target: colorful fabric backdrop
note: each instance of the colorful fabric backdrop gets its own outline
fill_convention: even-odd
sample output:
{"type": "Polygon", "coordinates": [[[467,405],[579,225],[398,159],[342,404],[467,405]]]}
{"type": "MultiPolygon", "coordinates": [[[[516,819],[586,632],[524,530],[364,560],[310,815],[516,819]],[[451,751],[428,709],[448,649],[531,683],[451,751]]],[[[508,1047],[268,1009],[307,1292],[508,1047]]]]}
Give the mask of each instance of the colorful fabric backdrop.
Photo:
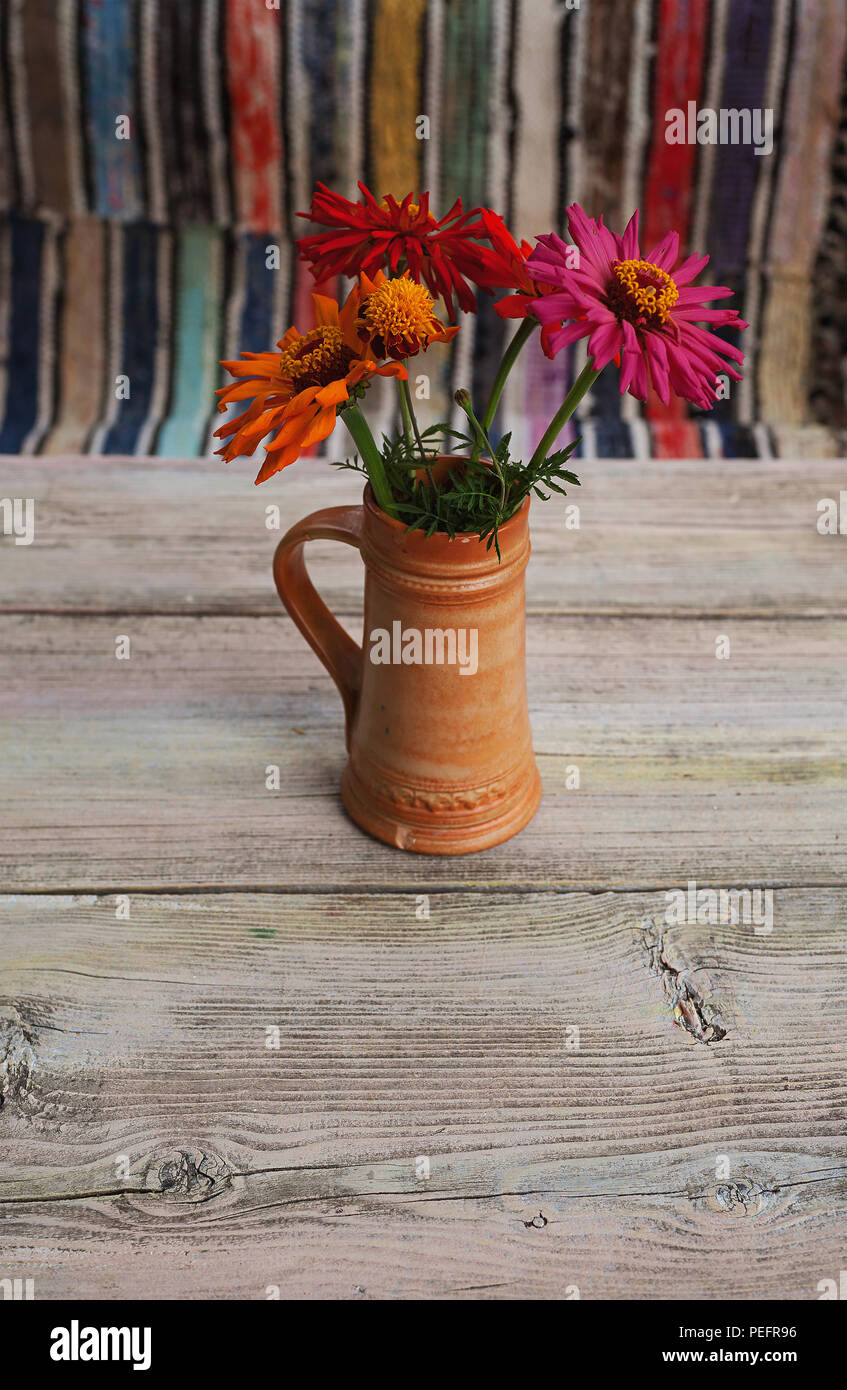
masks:
{"type": "MultiPolygon", "coordinates": [[[[619,397],[614,368],[602,375],[578,424],[586,456],[844,454],[847,335],[847,82],[847,8],[842,0],[499,0],[121,0],[1,0],[0,25],[0,451],[191,455],[209,451],[220,358],[271,346],[291,322],[310,327],[310,274],[292,251],[316,179],[352,197],[361,177],[379,194],[427,188],[440,214],[456,199],[495,206],[520,238],[563,227],[564,209],[573,199],[620,231],[633,208],[642,207],[643,246],[675,226],[689,250],[712,252],[706,279],[732,286],[745,319],[746,379],[708,415],[619,397]],[[667,145],[665,111],[690,101],[709,108],[773,108],[774,153],[757,156],[752,145],[667,145]],[[418,139],[420,114],[429,116],[429,139],[418,139]]],[[[509,332],[485,302],[451,348],[432,351],[430,418],[446,418],[456,384],[483,391],[509,332]]],[[[499,428],[512,427],[519,448],[533,447],[580,364],[572,353],[549,363],[532,343],[509,384],[499,428]]],[[[380,422],[391,424],[393,401],[383,396],[380,422]]]]}

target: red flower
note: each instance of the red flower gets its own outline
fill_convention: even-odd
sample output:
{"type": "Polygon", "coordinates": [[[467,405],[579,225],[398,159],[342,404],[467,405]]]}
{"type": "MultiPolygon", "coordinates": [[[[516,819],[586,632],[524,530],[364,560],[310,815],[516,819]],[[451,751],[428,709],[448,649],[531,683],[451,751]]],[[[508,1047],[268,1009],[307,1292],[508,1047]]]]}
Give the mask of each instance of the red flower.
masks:
{"type": "Polygon", "coordinates": [[[319,181],[309,213],[296,214],[331,229],[298,239],[299,256],[309,262],[318,283],[337,275],[356,277],[362,272],[372,278],[379,269],[394,275],[406,267],[415,283],[425,282],[434,298],[442,297],[451,323],[455,320],[453,295],[464,312],[476,311],[476,299],[464,277],[472,278],[477,248],[474,239],[486,235],[486,227],[476,208],[465,214],[460,198],[443,218],[437,221],[429,209],[429,194],[407,194],[401,204],[389,193],[380,203],[361,181],[362,200],[354,202],[334,193],[319,181]]]}
{"type": "MultiPolygon", "coordinates": [[[[514,292],[499,300],[493,307],[502,318],[525,318],[534,314],[532,301],[553,292],[553,286],[533,278],[527,267],[527,259],[533,251],[530,243],[524,240],[518,245],[499,216],[489,209],[480,209],[481,215],[491,247],[476,244],[473,249],[474,264],[469,273],[476,284],[489,290],[511,288],[514,292]]],[[[550,322],[541,329],[541,344],[546,357],[551,358],[555,355],[549,339],[557,326],[550,322]]]]}

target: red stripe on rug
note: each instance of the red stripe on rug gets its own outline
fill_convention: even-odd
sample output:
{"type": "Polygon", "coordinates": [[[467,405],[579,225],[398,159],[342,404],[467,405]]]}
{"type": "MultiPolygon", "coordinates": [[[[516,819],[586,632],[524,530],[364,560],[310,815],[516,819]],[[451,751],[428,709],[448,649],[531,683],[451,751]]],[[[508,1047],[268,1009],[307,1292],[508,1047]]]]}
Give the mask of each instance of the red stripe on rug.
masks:
{"type": "Polygon", "coordinates": [[[231,140],[238,221],[250,232],[272,231],[282,225],[281,176],[282,139],[278,116],[279,92],[280,11],[251,0],[227,0],[226,28],[227,81],[231,115],[231,140]]]}
{"type": "MultiPolygon", "coordinates": [[[[670,229],[679,232],[681,253],[686,253],[693,202],[697,144],[668,144],[665,138],[667,128],[666,113],[675,107],[687,115],[687,102],[699,103],[708,23],[709,0],[660,0],[655,61],[653,128],[645,187],[644,215],[641,230],[641,245],[647,253],[670,229]]],[[[702,449],[698,425],[687,417],[687,403],[674,395],[666,408],[651,391],[645,410],[651,428],[654,457],[700,457],[702,449]]]]}

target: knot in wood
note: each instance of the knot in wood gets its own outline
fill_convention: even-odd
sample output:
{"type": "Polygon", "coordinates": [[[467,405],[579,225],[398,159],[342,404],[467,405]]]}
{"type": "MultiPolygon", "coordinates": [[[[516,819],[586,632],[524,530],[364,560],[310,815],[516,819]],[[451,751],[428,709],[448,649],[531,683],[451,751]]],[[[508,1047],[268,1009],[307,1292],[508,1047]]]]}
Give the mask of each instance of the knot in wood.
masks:
{"type": "Polygon", "coordinates": [[[748,1178],[739,1178],[732,1181],[726,1181],[717,1184],[710,1195],[709,1204],[715,1211],[744,1217],[755,1216],[762,1210],[763,1190],[759,1184],[748,1178]]]}
{"type": "Polygon", "coordinates": [[[157,1189],[163,1197],[173,1201],[195,1203],[205,1201],[217,1196],[231,1186],[232,1178],[231,1171],[224,1161],[203,1151],[177,1150],[160,1163],[157,1173],[157,1189]]]}

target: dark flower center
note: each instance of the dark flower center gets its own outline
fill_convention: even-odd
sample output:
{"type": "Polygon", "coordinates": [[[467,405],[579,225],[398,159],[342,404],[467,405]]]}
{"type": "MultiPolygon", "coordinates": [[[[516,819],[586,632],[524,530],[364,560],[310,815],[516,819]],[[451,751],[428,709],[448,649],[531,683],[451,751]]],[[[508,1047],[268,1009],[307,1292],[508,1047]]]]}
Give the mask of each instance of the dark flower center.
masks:
{"type": "Polygon", "coordinates": [[[635,325],[646,327],[657,327],[667,323],[672,308],[679,299],[679,287],[668,273],[651,263],[643,260],[629,259],[614,262],[612,266],[614,278],[607,292],[609,306],[619,319],[624,319],[635,325]]]}
{"type": "Polygon", "coordinates": [[[280,374],[300,390],[313,385],[322,386],[345,377],[355,354],[345,342],[340,328],[330,325],[314,329],[299,338],[281,354],[280,374]]]}

